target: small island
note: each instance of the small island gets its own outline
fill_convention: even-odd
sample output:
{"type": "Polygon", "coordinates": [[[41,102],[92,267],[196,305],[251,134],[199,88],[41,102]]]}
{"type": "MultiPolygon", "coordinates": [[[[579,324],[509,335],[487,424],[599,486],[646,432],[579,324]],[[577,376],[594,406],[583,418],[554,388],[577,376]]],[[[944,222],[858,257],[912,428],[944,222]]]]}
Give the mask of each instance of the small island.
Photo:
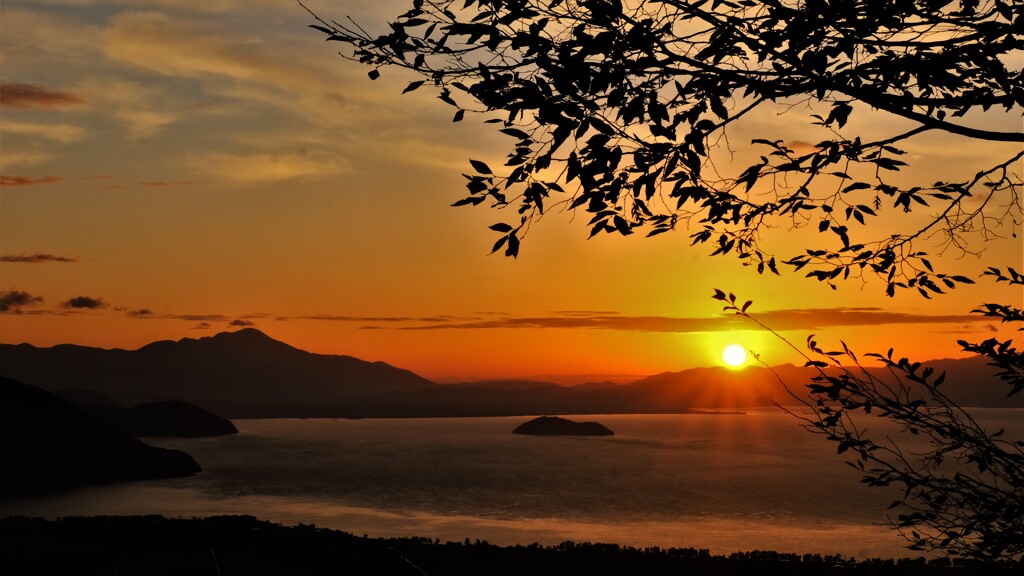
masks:
{"type": "Polygon", "coordinates": [[[517,434],[552,436],[563,436],[567,435],[586,436],[613,436],[614,432],[600,423],[594,422],[578,422],[558,417],[542,416],[521,424],[512,433],[517,434]]]}

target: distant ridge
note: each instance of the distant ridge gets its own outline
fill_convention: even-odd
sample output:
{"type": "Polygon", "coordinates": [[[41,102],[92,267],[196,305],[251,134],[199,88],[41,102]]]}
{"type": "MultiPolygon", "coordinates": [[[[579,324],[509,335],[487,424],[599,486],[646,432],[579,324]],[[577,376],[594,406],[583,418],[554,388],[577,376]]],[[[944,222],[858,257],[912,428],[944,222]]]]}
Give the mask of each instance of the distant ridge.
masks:
{"type": "MultiPolygon", "coordinates": [[[[517,380],[498,380],[440,385],[409,371],[381,362],[368,362],[350,356],[313,354],[293,347],[252,328],[201,338],[154,342],[135,350],[108,350],[66,344],[42,349],[28,344],[0,345],[0,374],[50,390],[84,389],[110,397],[123,406],[170,400],[186,401],[228,418],[307,417],[406,417],[515,416],[553,414],[684,413],[693,410],[735,410],[795,401],[783,387],[780,378],[794,392],[801,395],[814,372],[807,368],[788,365],[733,370],[724,367],[700,368],[657,374],[626,384],[603,383],[571,387],[544,382],[517,380]]],[[[942,390],[963,406],[998,407],[1024,407],[1024,394],[1006,399],[1007,387],[993,377],[994,371],[980,358],[926,362],[937,370],[949,372],[942,390]]]]}
{"type": "Polygon", "coordinates": [[[227,417],[264,417],[310,415],[328,415],[366,397],[407,392],[437,385],[411,372],[380,362],[368,362],[349,356],[312,354],[273,339],[255,328],[246,329],[202,338],[154,342],[133,351],[111,350],[70,345],[39,348],[26,344],[0,346],[0,370],[4,375],[40,386],[45,389],[83,388],[109,396],[123,404],[138,404],[172,399],[186,401],[227,417]]]}

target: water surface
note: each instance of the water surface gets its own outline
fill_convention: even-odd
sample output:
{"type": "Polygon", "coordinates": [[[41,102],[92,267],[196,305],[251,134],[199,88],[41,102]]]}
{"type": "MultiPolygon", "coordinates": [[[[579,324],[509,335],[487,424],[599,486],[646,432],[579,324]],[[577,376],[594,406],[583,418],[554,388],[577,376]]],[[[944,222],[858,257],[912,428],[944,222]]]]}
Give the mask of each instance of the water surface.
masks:
{"type": "MultiPolygon", "coordinates": [[[[153,444],[187,450],[205,469],[194,477],[87,488],[51,497],[0,502],[0,516],[14,513],[51,517],[71,515],[156,513],[172,516],[247,514],[287,524],[308,523],[374,536],[424,536],[446,540],[479,539],[502,544],[573,541],[599,541],[641,546],[710,548],[715,553],[760,549],[802,553],[839,553],[860,557],[898,557],[910,555],[901,538],[886,525],[885,510],[895,494],[861,485],[856,471],[845,465],[832,444],[800,428],[792,417],[772,409],[737,415],[605,415],[573,419],[596,419],[617,432],[614,437],[537,437],[510,434],[527,417],[423,419],[303,419],[237,420],[239,435],[204,439],[148,439],[153,444]]],[[[976,411],[976,416],[992,426],[1020,427],[1022,411],[976,411]]],[[[883,433],[887,423],[880,421],[872,424],[883,433]]]]}

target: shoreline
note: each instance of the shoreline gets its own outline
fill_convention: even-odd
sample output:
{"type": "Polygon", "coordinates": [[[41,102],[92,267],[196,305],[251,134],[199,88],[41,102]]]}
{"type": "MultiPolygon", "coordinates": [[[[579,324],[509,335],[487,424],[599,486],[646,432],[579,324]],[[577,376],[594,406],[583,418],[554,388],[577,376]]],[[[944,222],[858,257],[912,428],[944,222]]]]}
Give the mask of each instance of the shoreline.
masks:
{"type": "Polygon", "coordinates": [[[839,555],[803,554],[756,550],[723,555],[696,548],[643,548],[613,544],[565,542],[547,547],[538,544],[499,546],[481,540],[449,542],[419,537],[372,538],[306,524],[287,526],[244,515],[181,519],[149,515],[70,517],[53,520],[13,516],[0,519],[0,570],[6,573],[147,574],[408,574],[588,574],[676,574],[795,575],[810,574],[932,575],[955,574],[964,576],[1012,574],[1024,567],[1024,561],[984,565],[968,561],[952,561],[944,558],[856,559],[839,555]]]}

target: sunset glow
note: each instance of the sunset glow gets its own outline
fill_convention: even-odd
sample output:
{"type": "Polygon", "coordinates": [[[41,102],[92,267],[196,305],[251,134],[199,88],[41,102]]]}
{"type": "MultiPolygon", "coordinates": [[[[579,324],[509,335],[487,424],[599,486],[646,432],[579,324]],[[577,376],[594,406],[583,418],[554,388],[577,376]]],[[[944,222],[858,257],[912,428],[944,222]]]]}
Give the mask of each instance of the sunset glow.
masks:
{"type": "Polygon", "coordinates": [[[734,368],[742,366],[746,362],[747,354],[745,349],[741,345],[732,344],[725,348],[722,353],[722,358],[725,364],[734,368]]]}
{"type": "Polygon", "coordinates": [[[50,573],[73,565],[78,572],[193,573],[227,566],[235,574],[477,574],[487,565],[509,574],[777,574],[1009,572],[1024,564],[1024,438],[1024,309],[1024,60],[1019,27],[1024,1],[968,2],[569,0],[0,0],[0,455],[0,534],[9,535],[0,572],[50,573]]]}
{"type": "MultiPolygon", "coordinates": [[[[1020,302],[1020,291],[985,281],[927,301],[911,289],[886,297],[883,280],[872,276],[839,284],[837,291],[780,265],[781,276],[761,275],[732,256],[708,257],[711,247],[692,246],[688,226],[657,237],[587,236],[586,218],[556,205],[525,235],[518,260],[488,254],[495,236],[488,227],[509,215],[482,206],[451,208],[463,196],[470,157],[500,168],[509,142],[477,113],[453,124],[451,108],[426,91],[401,95],[411,77],[390,68],[371,82],[363,66],[338,58],[296,3],[231,0],[207,3],[166,0],[143,9],[123,1],[98,1],[69,9],[61,3],[12,0],[4,2],[2,192],[0,196],[0,290],[7,296],[0,317],[0,342],[50,346],[63,343],[134,349],[156,340],[206,336],[251,325],[300,349],[383,361],[441,381],[517,377],[562,381],[620,381],[669,370],[715,365],[728,333],[762,334],[751,345],[767,364],[799,362],[792,351],[754,325],[724,313],[710,296],[717,287],[754,301],[751,314],[799,345],[813,331],[823,343],[844,340],[858,352],[883,351],[891,345],[904,355],[920,358],[963,356],[956,339],[980,340],[1006,328],[968,312],[984,301],[1020,302]]],[[[930,180],[958,177],[1006,144],[972,143],[950,135],[926,134],[908,152],[930,180]]],[[[792,147],[813,138],[812,119],[801,109],[780,116],[764,114],[730,132],[737,163],[754,154],[740,143],[756,138],[788,138],[792,147]]],[[[936,267],[975,278],[988,265],[1021,263],[1022,243],[1008,234],[984,245],[983,260],[950,249],[931,258],[936,267]]],[[[342,3],[310,2],[310,8],[372,26],[394,18],[403,3],[355,0],[342,3]]],[[[815,223],[795,222],[796,228],[775,230],[765,239],[782,253],[800,253],[815,237],[815,223]]],[[[895,128],[864,126],[865,134],[883,134],[895,128]]],[[[998,126],[1005,118],[977,119],[998,126]]]]}

